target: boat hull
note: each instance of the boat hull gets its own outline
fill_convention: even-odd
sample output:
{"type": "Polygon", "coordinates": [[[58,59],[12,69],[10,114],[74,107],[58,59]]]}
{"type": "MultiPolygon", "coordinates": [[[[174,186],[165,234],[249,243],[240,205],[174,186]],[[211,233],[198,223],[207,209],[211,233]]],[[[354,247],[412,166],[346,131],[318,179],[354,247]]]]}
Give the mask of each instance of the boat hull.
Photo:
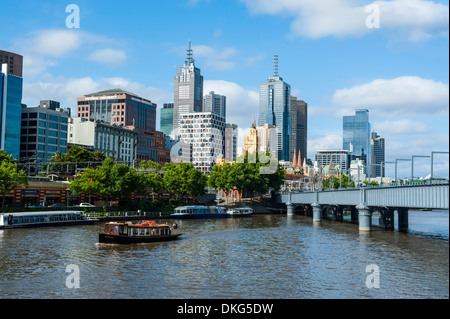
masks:
{"type": "Polygon", "coordinates": [[[24,228],[46,227],[61,226],[66,226],[85,225],[89,225],[93,224],[98,220],[79,220],[75,221],[61,221],[49,222],[37,223],[23,224],[15,225],[15,224],[4,226],[0,226],[0,229],[24,228]]]}
{"type": "Polygon", "coordinates": [[[160,242],[169,241],[178,239],[181,234],[168,235],[162,236],[130,236],[118,235],[99,233],[99,243],[123,244],[145,243],[160,242]]]}
{"type": "Polygon", "coordinates": [[[229,215],[225,213],[223,214],[213,213],[215,214],[171,214],[170,216],[171,218],[182,219],[197,219],[216,218],[227,218],[228,216],[229,215]]]}

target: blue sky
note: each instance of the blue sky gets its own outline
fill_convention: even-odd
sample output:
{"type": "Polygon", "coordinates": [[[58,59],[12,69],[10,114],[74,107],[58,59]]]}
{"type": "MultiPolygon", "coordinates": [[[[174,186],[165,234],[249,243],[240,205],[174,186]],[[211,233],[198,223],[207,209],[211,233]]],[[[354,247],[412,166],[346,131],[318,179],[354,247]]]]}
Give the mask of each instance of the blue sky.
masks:
{"type": "MultiPolygon", "coordinates": [[[[372,129],[386,139],[386,156],[388,161],[413,155],[428,155],[433,151],[448,151],[449,139],[449,68],[448,1],[406,0],[388,0],[384,1],[342,0],[227,0],[109,1],[25,1],[3,3],[0,12],[0,48],[24,55],[24,104],[37,105],[40,99],[54,99],[75,110],[77,96],[117,87],[134,92],[157,103],[159,109],[165,102],[173,102],[173,82],[177,65],[183,64],[188,41],[192,41],[194,58],[204,77],[204,94],[211,90],[227,96],[227,120],[238,125],[241,145],[249,127],[258,114],[258,85],[272,74],[274,51],[279,55],[279,75],[290,84],[294,95],[308,103],[308,157],[314,159],[316,149],[342,149],[342,115],[352,115],[357,108],[369,108],[372,129]],[[80,8],[80,28],[67,29],[65,8],[72,3],[80,8]],[[368,28],[365,22],[377,12],[364,10],[368,7],[379,10],[379,28],[368,28]]],[[[436,155],[434,170],[448,177],[448,155],[436,155]]],[[[416,159],[414,169],[418,176],[426,176],[430,170],[429,159],[416,159]]],[[[401,162],[398,173],[408,177],[411,170],[410,163],[401,162]]],[[[393,176],[393,166],[387,167],[387,174],[393,176]]]]}

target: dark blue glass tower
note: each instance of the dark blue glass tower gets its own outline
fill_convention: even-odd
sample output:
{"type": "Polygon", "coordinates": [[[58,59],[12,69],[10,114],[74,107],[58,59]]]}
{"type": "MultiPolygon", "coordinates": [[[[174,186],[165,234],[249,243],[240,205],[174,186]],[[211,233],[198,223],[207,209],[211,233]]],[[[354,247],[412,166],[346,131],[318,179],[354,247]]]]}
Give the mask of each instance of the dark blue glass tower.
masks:
{"type": "Polygon", "coordinates": [[[355,116],[343,116],[343,149],[351,151],[351,158],[354,159],[358,158],[364,161],[365,166],[370,166],[370,139],[371,125],[369,121],[369,111],[366,109],[360,109],[355,111],[355,116]]]}
{"type": "Polygon", "coordinates": [[[0,73],[0,148],[17,159],[19,159],[20,149],[21,118],[22,100],[22,94],[23,82],[22,78],[14,75],[8,74],[8,69],[7,64],[3,64],[0,73]]]}

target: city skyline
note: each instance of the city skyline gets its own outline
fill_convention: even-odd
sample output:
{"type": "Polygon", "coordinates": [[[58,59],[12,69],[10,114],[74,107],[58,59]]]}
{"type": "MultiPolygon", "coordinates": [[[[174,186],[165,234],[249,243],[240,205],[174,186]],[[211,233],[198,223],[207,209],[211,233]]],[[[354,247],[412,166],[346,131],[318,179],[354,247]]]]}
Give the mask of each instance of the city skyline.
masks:
{"type": "MultiPolygon", "coordinates": [[[[279,54],[279,74],[291,87],[293,96],[308,103],[308,158],[313,159],[316,149],[340,149],[342,142],[342,117],[362,108],[369,110],[373,130],[386,139],[386,161],[416,155],[429,155],[431,151],[448,151],[448,1],[381,1],[380,28],[369,29],[363,22],[369,14],[364,9],[371,1],[359,1],[351,7],[339,1],[322,1],[312,4],[302,1],[286,1],[270,4],[264,1],[185,1],[122,7],[114,5],[114,0],[107,8],[99,3],[80,1],[80,29],[66,28],[66,3],[40,2],[23,1],[19,4],[7,4],[0,14],[6,30],[0,35],[1,49],[24,55],[23,102],[31,107],[46,99],[59,101],[63,107],[70,107],[75,115],[77,97],[96,91],[119,88],[135,93],[157,104],[157,130],[160,111],[164,103],[173,103],[174,87],[173,79],[177,68],[184,60],[187,44],[191,39],[194,58],[204,77],[204,93],[212,91],[227,97],[227,122],[239,125],[239,146],[243,146],[243,139],[258,113],[258,86],[272,74],[273,54],[279,54]]],[[[414,171],[423,177],[429,166],[429,159],[416,160],[414,171]]],[[[435,171],[448,171],[448,154],[435,159],[435,171]]],[[[401,163],[398,172],[408,177],[411,164],[401,163]]],[[[393,176],[393,165],[386,167],[386,174],[393,176]]]]}

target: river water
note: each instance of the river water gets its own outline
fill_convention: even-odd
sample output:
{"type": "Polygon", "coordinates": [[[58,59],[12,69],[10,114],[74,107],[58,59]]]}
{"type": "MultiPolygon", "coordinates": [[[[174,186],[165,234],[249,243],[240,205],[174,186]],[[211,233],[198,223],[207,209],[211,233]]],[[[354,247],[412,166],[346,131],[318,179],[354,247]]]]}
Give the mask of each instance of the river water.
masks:
{"type": "Polygon", "coordinates": [[[0,230],[0,298],[65,298],[88,299],[104,298],[187,299],[293,299],[350,298],[354,299],[377,298],[449,298],[449,211],[410,211],[408,233],[375,229],[368,233],[360,233],[357,225],[326,220],[319,224],[313,224],[311,217],[278,215],[257,215],[247,218],[207,220],[183,220],[177,221],[183,232],[182,238],[173,242],[130,245],[109,245],[96,243],[100,225],[0,230]],[[66,282],[77,272],[79,280],[66,282]],[[75,273],[69,267],[74,264],[78,269],[75,273]]]}

